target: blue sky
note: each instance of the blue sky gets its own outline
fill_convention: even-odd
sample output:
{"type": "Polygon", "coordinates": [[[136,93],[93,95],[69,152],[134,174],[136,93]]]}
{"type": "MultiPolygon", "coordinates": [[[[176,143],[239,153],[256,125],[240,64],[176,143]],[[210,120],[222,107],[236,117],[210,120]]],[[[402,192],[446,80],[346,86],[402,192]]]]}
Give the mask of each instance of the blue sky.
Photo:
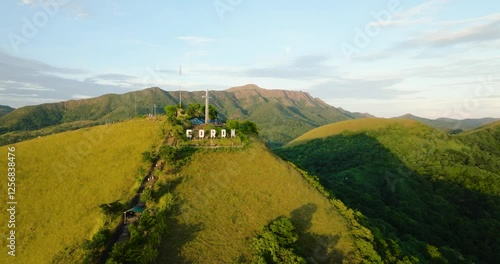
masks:
{"type": "Polygon", "coordinates": [[[108,93],[122,93],[154,86],[167,90],[178,90],[181,83],[183,90],[220,90],[251,83],[270,89],[302,90],[333,105],[351,111],[367,112],[382,117],[392,117],[410,113],[428,118],[447,117],[453,118],[500,117],[500,1],[435,0],[331,1],[192,0],[182,1],[52,0],[5,0],[0,11],[0,105],[20,106],[97,96],[108,93]],[[179,64],[184,74],[179,78],[179,64]]]}

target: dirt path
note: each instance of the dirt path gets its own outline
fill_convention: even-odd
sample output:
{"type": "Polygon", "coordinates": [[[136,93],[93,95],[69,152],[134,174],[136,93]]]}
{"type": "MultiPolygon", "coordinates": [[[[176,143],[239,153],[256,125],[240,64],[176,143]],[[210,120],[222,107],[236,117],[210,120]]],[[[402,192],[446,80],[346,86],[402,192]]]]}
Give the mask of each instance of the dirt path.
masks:
{"type": "MultiPolygon", "coordinates": [[[[133,222],[128,222],[125,224],[124,218],[111,236],[110,242],[107,246],[106,249],[99,258],[99,263],[104,264],[109,257],[109,254],[116,243],[124,242],[128,240],[130,235],[128,229],[128,225],[133,222]]],[[[153,173],[157,168],[161,169],[161,166],[157,166],[158,164],[159,157],[156,157],[153,161],[148,171],[143,179],[141,184],[137,192],[133,198],[128,202],[128,209],[137,206],[144,207],[144,202],[140,201],[140,196],[145,188],[154,185],[155,180],[150,180],[153,173]]],[[[163,145],[168,145],[174,147],[176,144],[177,140],[169,133],[165,138],[162,145],[161,144],[156,151],[158,153],[159,148],[163,145]]]]}

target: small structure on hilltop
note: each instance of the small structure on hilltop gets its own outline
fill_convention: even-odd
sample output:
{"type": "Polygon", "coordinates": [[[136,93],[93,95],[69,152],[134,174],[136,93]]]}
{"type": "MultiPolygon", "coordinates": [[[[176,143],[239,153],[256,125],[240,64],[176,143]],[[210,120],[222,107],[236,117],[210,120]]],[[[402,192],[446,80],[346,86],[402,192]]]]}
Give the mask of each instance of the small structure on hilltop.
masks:
{"type": "Polygon", "coordinates": [[[188,121],[194,126],[197,126],[203,124],[204,124],[204,120],[203,120],[200,118],[193,118],[188,121]]]}
{"type": "Polygon", "coordinates": [[[136,206],[132,208],[125,211],[124,214],[124,224],[131,223],[132,223],[138,220],[142,215],[142,213],[145,209],[145,208],[138,206],[136,206]]]}

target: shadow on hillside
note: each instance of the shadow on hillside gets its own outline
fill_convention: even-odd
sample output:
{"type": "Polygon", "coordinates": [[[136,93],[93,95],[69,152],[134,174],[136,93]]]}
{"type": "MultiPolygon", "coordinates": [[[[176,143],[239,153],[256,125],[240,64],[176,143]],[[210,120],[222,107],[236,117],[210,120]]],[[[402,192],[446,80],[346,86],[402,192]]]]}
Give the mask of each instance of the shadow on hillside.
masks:
{"type": "MultiPolygon", "coordinates": [[[[203,223],[192,224],[182,220],[184,220],[185,215],[184,201],[178,199],[167,220],[167,230],[162,239],[160,254],[160,263],[192,263],[182,255],[182,248],[190,242],[195,240],[197,236],[197,233],[204,229],[203,223]]],[[[163,189],[166,192],[171,192],[182,182],[183,178],[181,177],[170,181],[160,187],[157,192],[162,192],[163,189]]]]}
{"type": "Polygon", "coordinates": [[[181,223],[178,218],[172,217],[167,222],[168,226],[168,230],[165,238],[162,242],[162,253],[160,257],[161,263],[192,263],[182,255],[182,248],[188,243],[192,241],[196,238],[198,232],[204,229],[202,224],[189,224],[181,223]]]}
{"type": "Polygon", "coordinates": [[[183,179],[183,177],[179,177],[162,183],[157,183],[157,188],[156,186],[154,193],[153,191],[152,199],[157,203],[159,199],[166,194],[166,193],[171,192],[176,189],[177,186],[182,183],[183,179]]]}
{"type": "Polygon", "coordinates": [[[168,172],[171,174],[175,174],[179,173],[182,168],[190,159],[199,149],[192,147],[188,146],[184,146],[184,147],[179,148],[175,155],[175,160],[173,165],[168,172]]]}
{"type": "Polygon", "coordinates": [[[300,253],[305,256],[309,263],[341,263],[345,256],[343,252],[335,248],[336,245],[340,239],[340,235],[333,235],[317,234],[310,231],[312,224],[312,219],[314,214],[318,208],[314,203],[308,203],[294,210],[291,214],[291,220],[298,232],[299,236],[297,243],[300,247],[300,253]]]}
{"type": "MultiPolygon", "coordinates": [[[[473,256],[474,262],[497,263],[500,259],[500,245],[497,240],[500,235],[500,197],[486,194],[471,190],[449,181],[432,179],[430,175],[422,175],[411,169],[376,139],[364,133],[342,134],[324,139],[316,140],[291,148],[276,150],[277,154],[320,178],[320,182],[324,186],[349,207],[361,212],[365,217],[358,220],[375,234],[375,247],[383,258],[388,259],[394,257],[401,260],[404,256],[414,256],[424,261],[447,261],[451,263],[466,263],[471,261],[461,255],[473,256]],[[435,253],[428,245],[436,246],[439,254],[435,253]]],[[[416,161],[411,161],[419,171],[442,171],[440,177],[444,178],[457,163],[446,159],[449,155],[430,157],[424,165],[416,161]]],[[[293,216],[297,225],[310,220],[310,215],[315,211],[314,205],[306,205],[294,211],[293,216]]],[[[408,144],[404,138],[395,138],[393,144],[408,144]]],[[[408,146],[408,153],[416,156],[417,152],[408,146]]],[[[455,177],[464,177],[458,172],[455,177]]],[[[331,238],[334,244],[336,238],[331,238]]]]}

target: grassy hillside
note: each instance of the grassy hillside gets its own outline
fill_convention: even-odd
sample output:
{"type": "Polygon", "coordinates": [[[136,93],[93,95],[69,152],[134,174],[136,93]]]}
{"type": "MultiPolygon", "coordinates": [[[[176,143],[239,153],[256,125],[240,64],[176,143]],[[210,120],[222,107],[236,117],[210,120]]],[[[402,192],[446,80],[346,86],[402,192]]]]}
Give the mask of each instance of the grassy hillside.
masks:
{"type": "Polygon", "coordinates": [[[324,138],[331,136],[337,135],[344,131],[350,131],[354,132],[366,130],[377,129],[386,127],[390,125],[398,124],[407,127],[418,126],[418,122],[406,119],[392,119],[370,118],[366,118],[361,121],[359,120],[351,120],[325,125],[320,127],[309,131],[298,137],[286,145],[285,147],[291,147],[299,145],[315,139],[324,138]]]}
{"type": "MultiPolygon", "coordinates": [[[[23,107],[15,110],[10,113],[0,117],[0,145],[32,138],[59,130],[78,128],[111,122],[125,120],[150,113],[153,104],[158,105],[158,113],[163,113],[163,106],[178,104],[179,91],[164,91],[158,88],[149,88],[144,90],[132,92],[120,95],[110,94],[95,98],[23,107]]],[[[356,114],[351,115],[346,111],[337,109],[306,93],[298,91],[274,90],[266,90],[253,85],[248,85],[229,89],[225,91],[210,91],[211,101],[219,113],[219,119],[247,119],[256,123],[261,128],[263,137],[273,146],[279,146],[286,143],[303,133],[313,128],[330,123],[353,118],[356,114]]],[[[183,104],[198,103],[204,104],[204,91],[197,92],[182,92],[183,104]]]]}
{"type": "Polygon", "coordinates": [[[500,244],[498,240],[500,233],[500,125],[494,125],[461,135],[452,135],[418,123],[409,126],[407,121],[388,122],[385,127],[373,127],[374,120],[359,120],[350,126],[352,130],[339,133],[340,128],[333,126],[318,129],[317,138],[309,136],[307,141],[279,150],[278,154],[311,173],[319,176],[321,183],[348,206],[360,210],[367,218],[360,220],[374,233],[378,251],[386,263],[394,263],[405,258],[413,262],[428,263],[499,263],[500,244]]]}
{"type": "MultiPolygon", "coordinates": [[[[58,255],[71,255],[73,260],[78,260],[82,253],[80,243],[87,239],[101,227],[104,221],[98,205],[121,199],[131,198],[132,190],[137,178],[137,170],[141,165],[141,153],[159,140],[160,130],[160,122],[151,123],[144,119],[135,119],[131,121],[67,132],[14,144],[16,157],[16,199],[17,203],[16,228],[17,239],[16,258],[6,255],[6,240],[2,239],[1,246],[4,250],[0,256],[0,263],[49,263],[58,255]]],[[[0,161],[0,171],[7,171],[7,145],[0,148],[3,157],[0,161]]],[[[0,187],[3,212],[5,212],[7,191],[7,177],[0,187]]],[[[8,218],[2,213],[0,225],[4,234],[8,218]]]]}
{"type": "Polygon", "coordinates": [[[161,246],[159,262],[180,263],[217,263],[250,262],[252,254],[250,245],[254,236],[268,223],[280,216],[289,217],[298,230],[300,253],[319,263],[340,263],[341,258],[347,263],[357,263],[361,261],[360,253],[355,244],[355,237],[350,223],[329,200],[304,180],[303,176],[292,167],[269,152],[262,143],[255,142],[243,150],[233,151],[199,151],[193,154],[188,163],[175,173],[166,175],[168,181],[176,183],[173,191],[180,203],[178,212],[168,219],[168,231],[161,246]]]}

